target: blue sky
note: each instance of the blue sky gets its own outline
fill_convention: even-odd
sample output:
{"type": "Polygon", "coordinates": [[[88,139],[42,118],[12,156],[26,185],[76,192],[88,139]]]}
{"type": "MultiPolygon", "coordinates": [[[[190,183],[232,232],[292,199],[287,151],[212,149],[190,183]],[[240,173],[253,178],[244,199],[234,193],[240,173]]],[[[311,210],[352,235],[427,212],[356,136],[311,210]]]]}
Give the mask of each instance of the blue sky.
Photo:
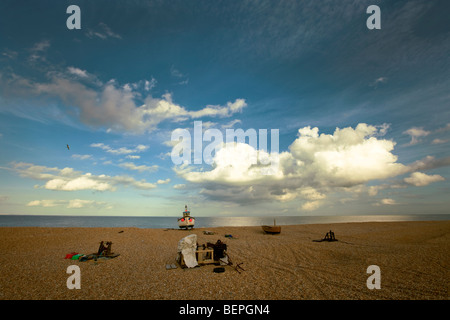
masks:
{"type": "Polygon", "coordinates": [[[450,33],[447,1],[215,1],[1,1],[0,11],[0,214],[123,215],[178,215],[186,202],[197,216],[298,215],[449,213],[450,79],[450,33]],[[227,128],[279,129],[279,154],[276,171],[271,175],[262,175],[259,167],[247,163],[246,155],[261,152],[244,145],[218,153],[213,165],[175,165],[171,159],[171,133],[178,128],[192,130],[195,121],[202,121],[204,129],[215,128],[224,133],[227,128]],[[381,8],[381,30],[368,30],[366,8],[374,3],[381,8]],[[66,28],[67,6],[77,4],[81,10],[81,30],[66,28]],[[220,161],[229,157],[232,163],[220,161]]]}

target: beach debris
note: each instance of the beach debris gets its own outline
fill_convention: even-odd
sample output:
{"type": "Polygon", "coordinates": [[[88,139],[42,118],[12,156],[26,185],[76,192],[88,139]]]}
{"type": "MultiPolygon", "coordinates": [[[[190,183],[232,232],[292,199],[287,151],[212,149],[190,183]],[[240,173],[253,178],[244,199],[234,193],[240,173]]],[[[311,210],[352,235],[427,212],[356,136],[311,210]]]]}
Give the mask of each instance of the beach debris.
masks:
{"type": "Polygon", "coordinates": [[[328,232],[327,232],[324,238],[319,240],[313,240],[313,242],[317,242],[328,241],[326,242],[338,241],[335,237],[335,235],[333,231],[331,230],[328,232]]]}
{"type": "Polygon", "coordinates": [[[102,242],[101,240],[97,254],[99,256],[104,255],[102,256],[107,256],[111,255],[111,250],[112,242],[108,241],[107,243],[106,241],[106,247],[103,240],[102,242]]]}
{"type": "Polygon", "coordinates": [[[205,245],[201,246],[198,246],[196,252],[198,264],[202,265],[215,263],[214,256],[214,249],[210,247],[206,247],[205,245]]]}
{"type": "Polygon", "coordinates": [[[243,262],[239,263],[238,262],[235,266],[228,255],[227,253],[226,258],[226,259],[223,258],[219,260],[224,264],[222,265],[227,265],[233,267],[239,273],[241,273],[241,271],[245,271],[245,269],[243,269],[241,265],[243,264],[243,262]]]}
{"type": "Polygon", "coordinates": [[[231,239],[237,239],[240,238],[236,235],[229,234],[225,234],[224,237],[231,239]]]}
{"type": "Polygon", "coordinates": [[[217,234],[214,232],[205,230],[204,232],[203,230],[203,234],[206,235],[213,235],[217,234]]]}
{"type": "Polygon", "coordinates": [[[214,253],[214,255],[213,257],[215,261],[218,261],[226,255],[227,245],[224,243],[219,239],[215,244],[208,242],[206,246],[212,248],[214,253]]]}
{"type": "Polygon", "coordinates": [[[125,231],[122,230],[117,233],[123,233],[125,231]]]}
{"type": "Polygon", "coordinates": [[[198,266],[196,255],[197,245],[197,234],[192,234],[185,237],[178,241],[178,251],[177,260],[183,268],[185,266],[191,268],[198,266]]]}
{"type": "Polygon", "coordinates": [[[177,266],[174,264],[166,264],[166,270],[175,269],[177,269],[177,266]]]}
{"type": "Polygon", "coordinates": [[[73,256],[78,255],[78,252],[71,252],[73,253],[66,254],[65,258],[63,259],[72,259],[73,256]]]}
{"type": "Polygon", "coordinates": [[[217,267],[213,269],[213,272],[216,273],[221,273],[225,272],[225,268],[223,267],[217,267]]]}
{"type": "MultiPolygon", "coordinates": [[[[226,250],[227,250],[227,244],[218,239],[216,243],[207,242],[206,244],[198,245],[197,240],[197,234],[192,234],[179,240],[177,261],[183,269],[185,267],[190,268],[197,267],[201,265],[212,264],[222,266],[232,266],[237,272],[246,271],[240,266],[244,263],[239,263],[234,265],[226,250]]],[[[169,265],[166,265],[166,269],[169,270],[169,265]]]]}
{"type": "Polygon", "coordinates": [[[78,260],[82,262],[86,261],[91,260],[97,261],[97,259],[111,259],[116,257],[120,255],[121,254],[116,254],[112,252],[111,253],[112,242],[108,241],[108,242],[101,241],[99,247],[98,251],[96,253],[88,254],[80,254],[76,252],[72,252],[72,253],[66,255],[65,259],[78,260]]]}

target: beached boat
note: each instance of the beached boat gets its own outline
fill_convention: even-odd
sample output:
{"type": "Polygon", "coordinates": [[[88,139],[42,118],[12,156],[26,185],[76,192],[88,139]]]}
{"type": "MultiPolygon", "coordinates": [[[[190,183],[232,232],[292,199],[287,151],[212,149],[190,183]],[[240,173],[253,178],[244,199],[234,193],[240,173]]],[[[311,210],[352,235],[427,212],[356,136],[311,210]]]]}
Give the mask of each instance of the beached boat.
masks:
{"type": "Polygon", "coordinates": [[[276,223],[275,219],[274,221],[274,225],[272,226],[267,225],[263,225],[262,228],[265,233],[272,234],[279,234],[281,231],[281,226],[277,226],[276,223]]]}
{"type": "Polygon", "coordinates": [[[188,211],[187,206],[186,204],[185,206],[185,211],[183,212],[183,216],[182,218],[178,218],[178,222],[179,228],[184,228],[186,229],[191,228],[191,230],[194,226],[195,222],[195,218],[190,216],[190,211],[188,211]]]}

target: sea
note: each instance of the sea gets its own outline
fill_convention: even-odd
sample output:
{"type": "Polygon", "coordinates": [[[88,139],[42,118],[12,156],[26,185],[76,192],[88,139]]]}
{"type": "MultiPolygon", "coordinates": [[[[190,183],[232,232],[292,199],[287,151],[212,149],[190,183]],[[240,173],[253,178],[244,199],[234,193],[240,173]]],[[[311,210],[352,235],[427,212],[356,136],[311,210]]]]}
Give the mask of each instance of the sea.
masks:
{"type": "MultiPolygon", "coordinates": [[[[154,216],[150,217],[124,216],[84,216],[40,215],[0,215],[0,227],[113,227],[160,228],[169,229],[174,228],[178,228],[177,217],[158,217],[154,216]]],[[[416,214],[412,215],[359,215],[337,216],[293,216],[237,217],[224,217],[220,216],[212,217],[195,217],[195,228],[206,228],[230,226],[251,226],[272,225],[275,218],[277,225],[327,224],[332,223],[365,222],[409,221],[439,221],[450,220],[450,214],[416,214]]]]}

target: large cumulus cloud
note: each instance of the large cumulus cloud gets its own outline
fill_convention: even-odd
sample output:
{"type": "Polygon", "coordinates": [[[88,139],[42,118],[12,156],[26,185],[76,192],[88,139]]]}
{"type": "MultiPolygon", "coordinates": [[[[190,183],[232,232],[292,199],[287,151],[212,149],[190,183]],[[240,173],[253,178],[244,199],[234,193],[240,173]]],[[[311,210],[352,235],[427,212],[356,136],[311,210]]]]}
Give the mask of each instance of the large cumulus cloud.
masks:
{"type": "MultiPolygon", "coordinates": [[[[174,169],[179,176],[202,187],[201,194],[210,199],[220,201],[227,201],[244,204],[266,201],[291,201],[300,198],[302,210],[313,210],[319,207],[330,193],[345,190],[361,190],[360,186],[364,186],[370,182],[384,180],[417,170],[420,166],[417,162],[409,166],[398,162],[398,157],[393,153],[396,142],[384,138],[387,125],[377,126],[360,123],[356,127],[338,128],[331,134],[320,133],[318,128],[305,127],[298,130],[298,135],[286,151],[276,154],[254,149],[250,145],[241,143],[225,143],[216,154],[211,170],[199,170],[194,166],[179,166],[174,169]],[[272,160],[272,167],[255,162],[255,158],[267,157],[272,160]]],[[[410,184],[419,185],[411,180],[407,180],[410,184]]],[[[440,179],[433,179],[428,182],[440,181],[440,179]]]]}

